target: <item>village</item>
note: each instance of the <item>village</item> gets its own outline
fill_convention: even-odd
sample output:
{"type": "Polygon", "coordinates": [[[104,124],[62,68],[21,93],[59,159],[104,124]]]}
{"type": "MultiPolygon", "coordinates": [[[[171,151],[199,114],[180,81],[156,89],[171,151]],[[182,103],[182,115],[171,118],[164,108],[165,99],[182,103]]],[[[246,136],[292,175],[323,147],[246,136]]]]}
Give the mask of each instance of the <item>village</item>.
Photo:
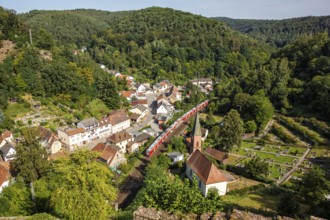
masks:
{"type": "MultiPolygon", "coordinates": [[[[133,77],[112,71],[106,70],[110,74],[114,75],[114,77],[126,80],[129,90],[120,92],[121,96],[127,99],[130,104],[130,109],[120,109],[111,111],[99,118],[92,117],[83,119],[71,125],[66,125],[56,128],[56,132],[52,129],[44,127],[46,121],[56,118],[55,116],[43,115],[40,110],[44,107],[38,102],[32,100],[31,103],[35,111],[31,114],[27,113],[16,120],[18,124],[28,127],[37,127],[38,137],[41,146],[47,150],[50,160],[63,157],[66,155],[79,149],[85,148],[95,151],[100,152],[101,155],[99,159],[115,172],[120,173],[120,165],[127,163],[127,155],[136,152],[150,140],[154,139],[163,131],[165,123],[172,119],[175,113],[180,112],[174,107],[174,103],[183,101],[185,92],[185,86],[176,86],[167,80],[163,80],[153,85],[149,83],[136,83],[133,77]]],[[[16,150],[16,146],[22,139],[13,137],[13,132],[5,130],[0,137],[0,173],[1,171],[0,191],[10,183],[12,175],[10,163],[15,160],[16,150]]],[[[213,88],[213,80],[206,78],[202,78],[189,81],[194,85],[198,86],[201,92],[208,94],[213,88]]],[[[9,100],[15,105],[17,100],[9,100]]],[[[173,159],[174,152],[168,156],[173,159]]],[[[179,156],[183,159],[183,155],[179,153],[179,156]]],[[[189,98],[189,93],[185,95],[189,98]]],[[[64,107],[60,103],[59,107],[64,107]]],[[[177,162],[176,156],[174,159],[177,162]]]]}

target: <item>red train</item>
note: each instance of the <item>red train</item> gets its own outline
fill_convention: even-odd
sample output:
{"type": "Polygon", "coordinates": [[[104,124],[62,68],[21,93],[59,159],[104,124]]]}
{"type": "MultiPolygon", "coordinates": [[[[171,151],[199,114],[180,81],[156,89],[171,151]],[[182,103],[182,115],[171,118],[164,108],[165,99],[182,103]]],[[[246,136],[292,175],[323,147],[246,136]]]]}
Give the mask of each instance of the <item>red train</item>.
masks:
{"type": "Polygon", "coordinates": [[[155,141],[147,148],[146,153],[147,156],[152,156],[152,155],[155,151],[163,142],[168,136],[170,134],[184,121],[190,117],[192,115],[201,109],[207,106],[209,102],[209,100],[207,100],[197,105],[193,108],[187,112],[182,116],[178,119],[169,127],[157,137],[155,141]]]}

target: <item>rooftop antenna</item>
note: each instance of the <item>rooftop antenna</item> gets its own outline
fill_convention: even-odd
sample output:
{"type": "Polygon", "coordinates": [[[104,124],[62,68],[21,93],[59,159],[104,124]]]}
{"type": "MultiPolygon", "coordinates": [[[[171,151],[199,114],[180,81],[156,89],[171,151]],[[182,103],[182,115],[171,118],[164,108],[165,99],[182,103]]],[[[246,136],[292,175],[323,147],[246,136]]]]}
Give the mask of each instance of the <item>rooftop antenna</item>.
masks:
{"type": "Polygon", "coordinates": [[[33,43],[32,38],[32,31],[33,30],[29,29],[29,33],[30,45],[32,46],[33,43]]]}

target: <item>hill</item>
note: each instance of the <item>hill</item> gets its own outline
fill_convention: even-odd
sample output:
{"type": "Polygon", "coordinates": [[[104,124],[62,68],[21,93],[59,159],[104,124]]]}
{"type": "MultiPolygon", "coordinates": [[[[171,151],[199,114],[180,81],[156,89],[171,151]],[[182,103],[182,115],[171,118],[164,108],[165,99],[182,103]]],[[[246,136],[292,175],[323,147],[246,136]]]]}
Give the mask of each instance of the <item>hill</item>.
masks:
{"type": "Polygon", "coordinates": [[[74,10],[57,11],[49,10],[34,10],[24,14],[19,15],[21,19],[25,21],[33,30],[36,34],[40,29],[45,29],[57,40],[62,43],[74,43],[80,46],[87,44],[93,35],[96,35],[103,31],[107,29],[112,25],[131,13],[132,12],[127,11],[117,12],[113,12],[89,9],[78,9],[74,10]]]}
{"type": "Polygon", "coordinates": [[[309,17],[304,17],[287,19],[279,20],[265,20],[243,19],[233,19],[225,17],[216,17],[213,19],[224,22],[230,27],[242,33],[247,34],[257,39],[262,40],[274,46],[282,47],[291,42],[299,36],[307,34],[313,34],[319,32],[330,31],[330,16],[311,16],[309,17]]]}
{"type": "Polygon", "coordinates": [[[103,34],[98,38],[93,39],[90,51],[93,57],[97,62],[104,63],[112,69],[124,70],[131,74],[153,80],[166,79],[177,81],[184,81],[196,77],[197,72],[202,77],[226,77],[235,75],[239,75],[245,70],[264,62],[269,58],[271,47],[233,30],[223,23],[204,17],[188,13],[167,8],[161,8],[153,7],[137,11],[124,18],[118,23],[114,24],[110,30],[103,34]]]}

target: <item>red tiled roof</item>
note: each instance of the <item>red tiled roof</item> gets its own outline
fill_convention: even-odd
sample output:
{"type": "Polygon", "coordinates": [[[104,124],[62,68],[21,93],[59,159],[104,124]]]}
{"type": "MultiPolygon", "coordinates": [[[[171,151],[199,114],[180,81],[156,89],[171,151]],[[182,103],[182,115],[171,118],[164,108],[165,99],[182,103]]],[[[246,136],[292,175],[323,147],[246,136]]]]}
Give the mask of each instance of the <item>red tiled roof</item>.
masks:
{"type": "Polygon", "coordinates": [[[124,109],[120,109],[122,110],[115,110],[109,113],[108,117],[111,124],[114,125],[118,124],[124,121],[129,120],[129,119],[124,109]]]}
{"type": "Polygon", "coordinates": [[[224,182],[228,181],[227,179],[218,169],[212,162],[208,160],[206,156],[202,154],[199,150],[196,150],[189,158],[187,162],[187,164],[194,172],[206,185],[220,182],[224,182]]]}
{"type": "Polygon", "coordinates": [[[110,146],[108,146],[102,143],[100,143],[93,147],[92,151],[97,151],[102,153],[100,157],[101,158],[106,161],[107,161],[107,164],[110,165],[115,155],[117,154],[118,150],[110,146]]]}
{"type": "Polygon", "coordinates": [[[130,98],[131,95],[135,93],[134,91],[122,91],[121,94],[123,97],[130,98]]]}
{"type": "Polygon", "coordinates": [[[215,159],[219,161],[222,161],[228,158],[228,155],[224,152],[220,151],[210,147],[209,147],[207,148],[206,148],[204,152],[209,156],[214,158],[215,159]]]}
{"type": "Polygon", "coordinates": [[[92,151],[104,152],[103,151],[105,147],[105,144],[101,143],[98,143],[97,145],[92,148],[92,151]]]}
{"type": "Polygon", "coordinates": [[[4,139],[9,138],[13,135],[12,134],[10,131],[7,130],[3,132],[2,135],[2,136],[4,139]]]}
{"type": "Polygon", "coordinates": [[[0,166],[0,186],[2,186],[2,184],[10,179],[11,175],[8,166],[7,168],[7,164],[1,163],[0,166]]]}
{"type": "Polygon", "coordinates": [[[83,128],[75,128],[77,129],[68,130],[64,132],[69,136],[72,136],[77,134],[85,132],[85,129],[83,128]]]}

